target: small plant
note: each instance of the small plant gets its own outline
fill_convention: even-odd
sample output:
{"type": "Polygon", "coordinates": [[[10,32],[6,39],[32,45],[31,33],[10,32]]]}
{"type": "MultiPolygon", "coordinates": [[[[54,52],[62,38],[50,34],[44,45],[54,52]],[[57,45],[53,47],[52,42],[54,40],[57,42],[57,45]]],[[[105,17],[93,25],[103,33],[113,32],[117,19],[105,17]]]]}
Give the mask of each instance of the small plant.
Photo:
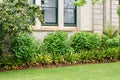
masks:
{"type": "Polygon", "coordinates": [[[52,63],[52,58],[50,54],[39,54],[36,58],[36,62],[38,63],[47,65],[52,63]]]}
{"type": "Polygon", "coordinates": [[[79,61],[79,55],[78,54],[70,53],[69,54],[65,54],[64,57],[68,64],[69,63],[77,63],[75,62],[79,61]]]}
{"type": "Polygon", "coordinates": [[[109,25],[104,29],[104,33],[103,31],[104,35],[105,35],[109,37],[110,38],[116,37],[119,33],[119,30],[113,26],[109,25]]]}
{"type": "Polygon", "coordinates": [[[82,50],[88,50],[98,48],[100,47],[101,43],[100,37],[96,34],[89,33],[85,32],[78,32],[76,33],[72,36],[70,40],[71,44],[71,46],[75,51],[76,52],[80,52],[82,50]]]}
{"type": "Polygon", "coordinates": [[[52,60],[54,64],[64,63],[65,61],[64,56],[60,54],[52,54],[51,57],[52,55],[52,60]]]}

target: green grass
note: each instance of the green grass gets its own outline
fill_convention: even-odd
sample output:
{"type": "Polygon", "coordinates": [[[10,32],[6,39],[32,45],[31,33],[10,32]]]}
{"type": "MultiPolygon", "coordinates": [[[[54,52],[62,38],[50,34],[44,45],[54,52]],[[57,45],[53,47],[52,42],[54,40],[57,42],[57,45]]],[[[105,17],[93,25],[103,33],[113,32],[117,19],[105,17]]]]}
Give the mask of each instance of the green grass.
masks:
{"type": "Polygon", "coordinates": [[[88,64],[86,65],[82,65],[67,67],[56,68],[44,69],[36,69],[24,70],[12,71],[0,72],[0,80],[120,80],[120,62],[118,62],[116,63],[100,64],[96,64],[92,65],[88,64]]]}

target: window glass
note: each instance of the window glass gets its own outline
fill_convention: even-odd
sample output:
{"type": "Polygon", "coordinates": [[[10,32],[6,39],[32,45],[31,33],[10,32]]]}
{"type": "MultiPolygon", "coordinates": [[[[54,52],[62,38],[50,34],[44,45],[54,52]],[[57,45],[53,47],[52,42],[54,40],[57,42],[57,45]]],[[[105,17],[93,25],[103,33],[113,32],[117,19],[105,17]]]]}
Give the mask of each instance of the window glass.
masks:
{"type": "Polygon", "coordinates": [[[76,8],[77,7],[73,6],[73,1],[75,0],[64,0],[64,24],[76,24],[76,8]]]}
{"type": "Polygon", "coordinates": [[[56,0],[41,0],[43,8],[44,7],[56,7],[56,0]]]}
{"type": "Polygon", "coordinates": [[[33,4],[35,3],[35,0],[30,0],[30,3],[33,4]]]}
{"type": "Polygon", "coordinates": [[[44,22],[49,23],[55,23],[56,21],[56,15],[55,17],[56,13],[56,10],[53,8],[44,8],[44,13],[43,11],[44,15],[44,22]]]}
{"type": "Polygon", "coordinates": [[[73,6],[73,1],[75,0],[64,0],[64,8],[75,8],[75,6],[73,6]]]}
{"type": "Polygon", "coordinates": [[[64,22],[67,23],[73,23],[74,24],[75,23],[75,19],[74,10],[72,9],[65,9],[64,12],[64,22]]]}
{"type": "Polygon", "coordinates": [[[42,6],[42,11],[44,16],[44,20],[45,24],[57,24],[57,0],[41,0],[42,6]]]}

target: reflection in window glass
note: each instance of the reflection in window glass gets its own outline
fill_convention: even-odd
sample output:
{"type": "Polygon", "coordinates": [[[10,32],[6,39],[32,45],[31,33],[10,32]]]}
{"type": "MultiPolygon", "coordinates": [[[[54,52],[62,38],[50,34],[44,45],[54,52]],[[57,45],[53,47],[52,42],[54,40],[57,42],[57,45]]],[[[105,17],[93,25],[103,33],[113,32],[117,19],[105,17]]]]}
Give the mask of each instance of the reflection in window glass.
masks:
{"type": "Polygon", "coordinates": [[[57,0],[41,0],[42,6],[42,11],[44,15],[44,20],[45,24],[57,24],[57,16],[56,18],[57,14],[57,0]]]}
{"type": "Polygon", "coordinates": [[[76,19],[75,21],[76,13],[76,8],[77,7],[73,6],[73,1],[75,0],[64,0],[64,23],[67,24],[76,24],[76,19]]]}

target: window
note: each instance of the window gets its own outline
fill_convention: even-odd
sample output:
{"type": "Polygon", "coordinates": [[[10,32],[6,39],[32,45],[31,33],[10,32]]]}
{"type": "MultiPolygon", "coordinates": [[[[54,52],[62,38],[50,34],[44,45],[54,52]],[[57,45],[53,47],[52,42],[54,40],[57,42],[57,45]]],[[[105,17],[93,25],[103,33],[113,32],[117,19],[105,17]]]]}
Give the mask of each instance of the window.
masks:
{"type": "Polygon", "coordinates": [[[73,1],[75,0],[64,0],[64,24],[67,25],[76,25],[76,8],[77,7],[73,6],[73,1]]]}
{"type": "Polygon", "coordinates": [[[47,25],[47,24],[50,25],[57,25],[58,21],[57,18],[58,14],[57,16],[58,12],[57,14],[58,8],[58,3],[57,5],[58,1],[59,0],[41,0],[42,7],[42,11],[44,16],[44,24],[47,25]]]}

